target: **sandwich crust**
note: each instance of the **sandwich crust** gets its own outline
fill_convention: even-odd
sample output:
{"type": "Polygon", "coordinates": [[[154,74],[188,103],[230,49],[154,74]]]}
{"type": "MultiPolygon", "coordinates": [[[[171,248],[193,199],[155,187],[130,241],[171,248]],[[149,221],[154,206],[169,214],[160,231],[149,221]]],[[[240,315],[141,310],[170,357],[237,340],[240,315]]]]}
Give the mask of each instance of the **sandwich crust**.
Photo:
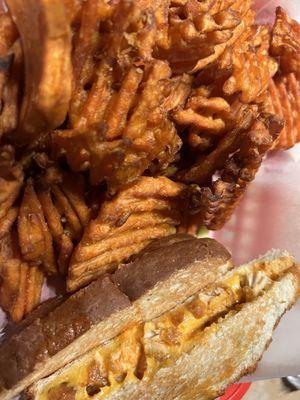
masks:
{"type": "Polygon", "coordinates": [[[207,261],[212,255],[215,264],[219,264],[226,263],[231,257],[229,252],[220,244],[214,240],[209,238],[205,238],[200,240],[183,234],[169,236],[161,239],[157,242],[148,246],[136,256],[133,262],[122,267],[114,273],[114,281],[123,292],[127,294],[131,301],[135,301],[150,290],[156,285],[161,282],[165,282],[171,275],[178,271],[186,268],[186,266],[195,263],[203,263],[203,268],[207,268],[207,261]]]}
{"type": "Polygon", "coordinates": [[[225,248],[213,239],[205,238],[200,240],[188,235],[184,236],[189,240],[185,240],[183,234],[167,237],[146,247],[136,258],[133,262],[116,271],[113,278],[115,283],[125,292],[139,310],[143,320],[149,320],[153,318],[153,309],[159,315],[178,304],[178,299],[184,299],[217,280],[233,267],[230,254],[225,248]]]}
{"type": "Polygon", "coordinates": [[[102,321],[121,310],[130,306],[130,302],[126,296],[112,283],[109,277],[105,277],[94,282],[88,287],[83,289],[72,296],[49,313],[47,317],[37,318],[20,332],[12,336],[2,344],[0,354],[0,362],[1,380],[4,386],[9,389],[23,379],[46,360],[66,347],[94,325],[102,321]]]}

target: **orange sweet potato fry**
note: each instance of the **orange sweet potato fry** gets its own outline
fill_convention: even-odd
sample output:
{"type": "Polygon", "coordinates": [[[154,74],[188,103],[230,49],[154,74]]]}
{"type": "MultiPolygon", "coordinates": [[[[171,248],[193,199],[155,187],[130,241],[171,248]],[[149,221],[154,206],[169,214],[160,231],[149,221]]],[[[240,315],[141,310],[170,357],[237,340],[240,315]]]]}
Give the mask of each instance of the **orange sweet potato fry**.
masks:
{"type": "Polygon", "coordinates": [[[0,242],[0,275],[1,279],[0,288],[0,306],[9,313],[13,321],[18,322],[28,313],[33,310],[36,306],[40,304],[41,292],[44,279],[43,273],[37,266],[32,266],[22,261],[18,245],[17,231],[13,230],[12,232],[5,235],[0,242]]]}
{"type": "Polygon", "coordinates": [[[144,72],[138,67],[132,67],[125,76],[120,87],[113,91],[111,87],[113,74],[109,66],[102,62],[97,80],[91,90],[82,115],[83,126],[74,130],[56,131],[52,133],[52,144],[54,152],[58,155],[65,155],[69,164],[74,171],[80,171],[89,170],[91,183],[96,184],[106,180],[112,192],[123,184],[131,182],[142,174],[151,164],[155,159],[164,168],[174,159],[181,146],[181,141],[172,122],[166,116],[171,107],[177,108],[184,102],[190,90],[191,80],[186,77],[174,80],[170,79],[171,71],[166,62],[156,61],[147,66],[144,72]],[[180,86],[180,95],[176,98],[172,94],[171,88],[180,86]],[[169,157],[161,157],[164,151],[169,157]],[[85,124],[94,123],[88,128],[85,124]],[[110,110],[114,107],[113,116],[110,110]],[[165,104],[164,109],[161,104],[165,104]]]}
{"type": "Polygon", "coordinates": [[[300,24],[296,21],[290,18],[282,8],[278,7],[276,11],[276,20],[272,31],[271,52],[272,55],[280,58],[280,67],[283,73],[294,73],[299,81],[300,79],[300,24]]]}
{"type": "Polygon", "coordinates": [[[44,275],[42,271],[37,266],[28,267],[26,284],[25,301],[25,309],[24,311],[25,315],[30,312],[40,304],[41,298],[41,293],[44,280],[44,275]]]}
{"type": "Polygon", "coordinates": [[[200,2],[190,0],[181,2],[182,4],[171,3],[168,11],[169,17],[169,21],[165,40],[161,44],[158,40],[158,45],[154,53],[156,57],[167,60],[170,64],[173,71],[177,73],[188,72],[196,72],[204,68],[208,65],[216,61],[222,54],[226,48],[231,46],[239,37],[245,29],[245,28],[253,23],[253,13],[250,9],[252,2],[251,0],[243,1],[208,1],[200,2]]]}
{"type": "Polygon", "coordinates": [[[14,138],[20,143],[29,143],[39,135],[42,130],[55,128],[61,124],[66,117],[71,93],[72,72],[71,65],[71,33],[70,24],[66,23],[67,15],[64,3],[59,0],[8,0],[7,4],[17,26],[22,41],[25,63],[25,92],[23,97],[18,127],[14,138]]]}
{"type": "Polygon", "coordinates": [[[57,256],[57,261],[59,270],[62,275],[66,274],[69,261],[75,243],[81,239],[84,228],[91,218],[91,211],[86,202],[85,195],[85,187],[84,182],[81,178],[69,173],[64,173],[55,168],[49,168],[45,176],[39,179],[37,186],[37,195],[42,208],[45,219],[52,237],[57,256]]]}
{"type": "Polygon", "coordinates": [[[187,229],[197,230],[203,225],[212,230],[220,229],[230,217],[233,211],[249,184],[254,178],[261,164],[263,157],[271,148],[278,136],[282,128],[282,122],[279,118],[272,115],[264,115],[254,122],[250,128],[246,131],[237,151],[229,156],[228,158],[218,170],[214,171],[218,173],[218,178],[211,181],[209,185],[204,185],[198,189],[198,213],[188,221],[187,229]]]}
{"type": "Polygon", "coordinates": [[[41,265],[48,274],[55,274],[57,270],[52,238],[48,227],[46,223],[41,205],[34,189],[33,182],[28,180],[20,207],[18,218],[18,233],[20,249],[22,256],[24,260],[35,265],[41,265]]]}
{"type": "Polygon", "coordinates": [[[268,111],[280,116],[284,119],[285,125],[278,139],[274,144],[273,149],[277,150],[282,149],[287,149],[293,147],[296,143],[300,141],[300,83],[293,72],[288,74],[285,74],[271,81],[269,89],[270,96],[267,109],[268,111]]]}

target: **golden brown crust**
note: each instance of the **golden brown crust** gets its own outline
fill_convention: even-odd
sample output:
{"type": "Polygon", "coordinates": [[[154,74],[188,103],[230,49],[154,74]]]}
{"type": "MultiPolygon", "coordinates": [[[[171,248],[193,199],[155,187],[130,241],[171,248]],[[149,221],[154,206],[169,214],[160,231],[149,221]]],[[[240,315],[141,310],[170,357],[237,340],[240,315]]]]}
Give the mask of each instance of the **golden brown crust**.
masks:
{"type": "MultiPolygon", "coordinates": [[[[240,374],[235,380],[237,383],[243,377],[251,374],[256,371],[257,368],[263,356],[265,351],[267,351],[273,340],[272,336],[266,343],[262,353],[255,364],[243,370],[240,374]]],[[[274,330],[277,328],[281,320],[288,311],[294,306],[297,301],[299,297],[299,293],[298,296],[295,292],[295,296],[294,298],[290,303],[288,307],[283,313],[283,314],[278,317],[274,325],[274,330]]],[[[300,289],[299,268],[298,266],[295,272],[294,270],[295,275],[298,275],[298,286],[300,289]]],[[[219,397],[224,395],[225,391],[225,389],[223,390],[218,392],[217,396],[219,397]]]]}
{"type": "Polygon", "coordinates": [[[130,302],[125,295],[121,293],[108,277],[106,277],[93,283],[87,288],[80,291],[75,294],[53,310],[47,315],[36,319],[30,325],[25,326],[23,330],[7,339],[1,346],[0,361],[1,380],[6,388],[11,388],[33,371],[37,364],[44,362],[49,358],[71,343],[94,325],[109,317],[113,313],[130,306],[130,302]],[[9,360],[9,368],[7,363],[9,360]]]}
{"type": "Polygon", "coordinates": [[[168,279],[172,275],[189,265],[196,263],[210,263],[215,258],[220,265],[225,264],[231,259],[230,253],[221,245],[213,239],[197,239],[192,236],[176,234],[163,238],[152,243],[143,249],[140,253],[136,255],[133,262],[123,266],[116,271],[113,277],[114,281],[122,291],[128,296],[131,301],[135,301],[154,287],[157,283],[161,283],[168,279]]]}

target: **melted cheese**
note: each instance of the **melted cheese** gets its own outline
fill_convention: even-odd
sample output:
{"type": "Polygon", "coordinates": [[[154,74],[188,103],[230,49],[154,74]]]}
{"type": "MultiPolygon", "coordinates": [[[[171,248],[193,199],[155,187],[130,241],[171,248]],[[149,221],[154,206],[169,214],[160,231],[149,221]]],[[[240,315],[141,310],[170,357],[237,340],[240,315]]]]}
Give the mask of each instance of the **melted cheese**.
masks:
{"type": "Polygon", "coordinates": [[[48,379],[39,396],[39,400],[59,400],[51,392],[56,388],[63,384],[73,388],[75,392],[75,400],[88,400],[92,397],[88,393],[89,388],[100,390],[91,398],[96,399],[105,398],[109,393],[123,386],[125,382],[151,379],[157,370],[169,364],[179,357],[182,353],[190,350],[196,343],[201,334],[207,325],[212,329],[217,329],[216,321],[236,305],[244,300],[243,275],[235,273],[217,288],[194,296],[182,305],[154,320],[131,327],[117,337],[93,350],[79,360],[72,363],[61,372],[53,375],[48,379]]]}

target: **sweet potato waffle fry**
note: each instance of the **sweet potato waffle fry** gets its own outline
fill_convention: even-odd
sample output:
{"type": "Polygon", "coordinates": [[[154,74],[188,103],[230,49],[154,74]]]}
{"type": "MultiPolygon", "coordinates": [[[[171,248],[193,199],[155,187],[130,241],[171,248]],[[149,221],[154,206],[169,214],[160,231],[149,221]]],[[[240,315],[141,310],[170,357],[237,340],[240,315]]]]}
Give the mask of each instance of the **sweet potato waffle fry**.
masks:
{"type": "Polygon", "coordinates": [[[216,141],[228,128],[228,123],[230,119],[231,111],[231,106],[224,98],[211,96],[209,88],[205,86],[200,86],[199,88],[194,89],[186,104],[186,108],[173,113],[173,117],[178,124],[189,127],[188,142],[192,149],[196,150],[201,153],[213,147],[216,141]]]}
{"type": "Polygon", "coordinates": [[[138,67],[131,67],[122,80],[122,84],[119,89],[112,91],[113,70],[103,62],[96,86],[92,87],[90,96],[84,108],[78,129],[66,131],[54,131],[52,137],[54,149],[58,149],[57,153],[65,153],[68,161],[73,170],[78,171],[89,169],[91,183],[96,184],[106,180],[112,190],[127,182],[131,182],[143,173],[156,158],[160,164],[159,155],[167,151],[169,158],[163,157],[162,165],[166,165],[171,162],[181,146],[181,142],[178,136],[174,124],[166,117],[171,108],[179,107],[185,100],[189,92],[191,78],[186,77],[170,79],[171,71],[167,64],[161,61],[156,61],[144,71],[138,67]],[[178,88],[176,99],[172,93],[174,87],[178,88]],[[111,113],[112,106],[116,112],[111,113]]]}
{"type": "MultiPolygon", "coordinates": [[[[198,74],[195,83],[200,86],[192,91],[184,109],[172,114],[178,124],[189,127],[188,141],[190,145],[197,154],[206,153],[214,148],[222,136],[240,123],[242,119],[237,117],[237,112],[241,113],[242,102],[246,105],[259,101],[260,96],[267,90],[270,79],[274,76],[277,70],[277,62],[268,55],[269,41],[269,33],[267,28],[263,26],[257,27],[253,26],[246,29],[233,46],[225,50],[217,62],[212,64],[198,74]]],[[[251,104],[248,111],[253,113],[255,107],[251,104]]],[[[245,114],[248,107],[243,107],[245,114]]]]}
{"type": "MultiPolygon", "coordinates": [[[[258,96],[262,94],[267,89],[269,81],[277,72],[278,66],[275,60],[268,55],[270,37],[268,27],[264,26],[252,26],[246,31],[240,39],[242,43],[238,40],[230,53],[230,65],[233,70],[232,74],[226,81],[223,86],[223,91],[225,95],[230,96],[240,92],[240,98],[242,102],[247,103],[254,102],[258,96]]],[[[227,63],[226,54],[221,62],[227,63]]]]}
{"type": "Polygon", "coordinates": [[[120,264],[142,249],[153,239],[171,234],[176,232],[176,227],[180,222],[181,217],[180,203],[185,197],[186,186],[162,177],[158,178],[142,177],[135,183],[122,190],[111,200],[104,203],[101,208],[98,217],[90,222],[85,231],[83,238],[73,253],[69,269],[67,283],[68,289],[72,291],[84,285],[104,273],[115,270],[120,264]]]}
{"type": "MultiPolygon", "coordinates": [[[[133,2],[117,1],[109,4],[101,0],[90,0],[83,4],[81,26],[73,55],[74,81],[74,87],[70,110],[70,121],[72,127],[83,126],[88,126],[97,121],[88,119],[95,114],[100,120],[107,106],[113,105],[110,101],[111,97],[116,97],[113,93],[114,87],[120,87],[123,79],[129,74],[129,83],[134,72],[130,68],[134,63],[136,67],[144,65],[147,61],[151,61],[151,56],[156,34],[155,12],[157,8],[157,3],[164,3],[160,1],[137,0],[133,2]],[[99,112],[94,109],[101,104],[99,112]]],[[[137,85],[142,74],[137,72],[137,85]]],[[[124,85],[122,93],[128,88],[124,85]]],[[[135,91],[134,86],[127,89],[135,91]]]]}
{"type": "Polygon", "coordinates": [[[87,97],[86,85],[89,85],[93,77],[95,66],[96,68],[96,56],[100,46],[100,26],[104,18],[109,16],[113,8],[103,1],[97,1],[89,0],[83,3],[80,16],[80,26],[78,34],[75,37],[75,43],[72,56],[73,72],[73,85],[69,114],[71,124],[74,125],[79,117],[87,97]]]}
{"type": "Polygon", "coordinates": [[[18,215],[18,237],[20,250],[24,260],[31,264],[41,266],[47,274],[55,274],[59,271],[64,276],[67,271],[67,266],[75,243],[80,240],[83,233],[83,229],[90,219],[90,210],[87,205],[84,196],[84,183],[80,177],[76,177],[71,174],[62,172],[54,167],[50,167],[42,177],[38,177],[35,182],[28,180],[21,203],[18,215]]]}
{"type": "Polygon", "coordinates": [[[41,292],[43,284],[44,278],[43,272],[36,266],[31,266],[22,260],[18,247],[16,231],[10,232],[0,239],[0,275],[1,279],[0,288],[0,304],[3,309],[8,312],[14,321],[19,321],[27,314],[35,308],[40,302],[41,292]]]}
{"type": "Polygon", "coordinates": [[[65,233],[61,220],[61,215],[57,210],[53,203],[52,197],[49,189],[43,189],[39,191],[39,199],[42,206],[46,220],[54,241],[57,245],[58,251],[58,257],[57,262],[59,270],[61,274],[65,275],[67,270],[67,265],[69,261],[71,254],[73,250],[73,245],[72,241],[67,233],[65,233]]]}
{"type": "Polygon", "coordinates": [[[188,72],[196,72],[218,59],[225,49],[234,43],[246,27],[253,22],[253,13],[250,9],[253,0],[240,1],[242,0],[232,1],[209,1],[199,2],[192,0],[171,3],[169,10],[169,21],[167,31],[167,39],[162,43],[158,42],[157,48],[154,55],[159,58],[168,60],[173,71],[177,73],[188,72]]]}
{"type": "Polygon", "coordinates": [[[194,233],[203,225],[212,230],[220,229],[230,217],[233,211],[250,182],[254,179],[257,172],[266,153],[270,149],[277,138],[282,128],[282,120],[272,115],[267,114],[262,116],[254,122],[248,131],[243,134],[244,138],[242,143],[237,151],[227,159],[223,168],[219,168],[213,171],[218,178],[212,180],[210,186],[204,186],[199,189],[199,209],[201,210],[199,214],[190,219],[187,230],[194,233]]]}
{"type": "Polygon", "coordinates": [[[276,13],[276,19],[275,24],[272,31],[271,52],[272,56],[280,57],[280,67],[282,72],[287,73],[291,72],[295,73],[297,79],[300,80],[300,24],[296,21],[290,18],[282,8],[278,6],[276,13]]]}
{"type": "Polygon", "coordinates": [[[270,149],[282,126],[279,119],[277,129],[270,135],[268,131],[269,127],[268,123],[260,122],[260,127],[252,126],[255,120],[260,116],[262,103],[270,81],[276,73],[278,67],[276,62],[268,53],[270,38],[268,27],[263,26],[253,26],[246,29],[233,46],[225,50],[219,60],[199,73],[195,81],[200,86],[192,92],[184,110],[179,110],[173,114],[176,122],[189,127],[188,142],[193,149],[195,161],[188,169],[179,171],[176,178],[186,183],[199,185],[200,200],[199,205],[200,212],[198,216],[191,217],[185,229],[195,234],[202,224],[211,229],[220,229],[230,216],[236,204],[244,192],[249,182],[254,178],[256,170],[259,168],[260,162],[255,167],[251,164],[252,172],[246,180],[242,179],[248,166],[243,167],[239,169],[242,176],[236,175],[236,180],[227,181],[222,178],[225,173],[226,166],[232,163],[232,154],[244,154],[247,161],[246,150],[249,145],[249,152],[263,155],[270,149]],[[267,147],[258,147],[259,143],[249,141],[249,135],[255,139],[260,138],[268,142],[267,147]],[[254,135],[254,131],[261,132],[254,135]]]}
{"type": "Polygon", "coordinates": [[[283,118],[285,122],[285,125],[278,139],[274,144],[273,149],[277,150],[282,149],[287,149],[293,147],[296,143],[300,141],[300,83],[293,72],[279,77],[270,82],[269,91],[270,95],[268,103],[267,110],[283,118]]]}
{"type": "Polygon", "coordinates": [[[177,177],[180,181],[187,183],[195,183],[199,185],[203,185],[212,179],[213,175],[218,168],[222,167],[230,155],[231,154],[238,150],[243,141],[243,139],[245,134],[251,126],[255,118],[258,115],[256,106],[245,106],[238,102],[233,109],[231,130],[230,128],[213,149],[207,154],[201,154],[193,165],[186,170],[182,170],[178,172],[177,177]]]}
{"type": "Polygon", "coordinates": [[[58,257],[57,262],[60,274],[66,275],[69,260],[75,243],[82,237],[83,229],[89,221],[91,216],[91,212],[85,201],[84,194],[85,186],[83,180],[71,174],[64,173],[54,168],[47,171],[45,177],[38,179],[37,190],[37,195],[42,207],[45,218],[57,251],[58,257]]]}
{"type": "Polygon", "coordinates": [[[46,272],[50,274],[56,274],[56,262],[53,247],[52,238],[45,220],[42,208],[34,188],[32,180],[29,180],[26,185],[20,207],[18,218],[18,235],[21,254],[23,259],[28,262],[37,265],[42,265],[46,272]]]}
{"type": "Polygon", "coordinates": [[[227,48],[218,60],[199,73],[197,79],[200,84],[211,84],[216,79],[215,89],[221,97],[226,97],[238,94],[241,101],[247,104],[253,102],[263,93],[267,90],[270,79],[277,73],[278,65],[275,60],[269,54],[270,38],[269,27],[262,25],[261,26],[253,25],[246,29],[233,46],[227,48]]]}
{"type": "Polygon", "coordinates": [[[299,117],[300,97],[300,25],[297,21],[290,19],[282,8],[278,7],[276,13],[276,20],[272,31],[271,50],[272,55],[278,57],[279,63],[279,71],[274,80],[270,82],[269,90],[270,96],[267,100],[266,108],[268,112],[273,112],[283,117],[285,121],[285,126],[273,147],[275,149],[287,149],[293,147],[300,139],[300,115],[299,117]]]}
{"type": "Polygon", "coordinates": [[[70,26],[66,23],[67,19],[65,5],[59,0],[8,0],[7,4],[19,31],[24,52],[25,66],[25,92],[23,98],[18,127],[14,139],[20,143],[28,143],[39,135],[41,131],[59,126],[66,118],[71,92],[72,71],[71,66],[71,33],[70,26]]]}

